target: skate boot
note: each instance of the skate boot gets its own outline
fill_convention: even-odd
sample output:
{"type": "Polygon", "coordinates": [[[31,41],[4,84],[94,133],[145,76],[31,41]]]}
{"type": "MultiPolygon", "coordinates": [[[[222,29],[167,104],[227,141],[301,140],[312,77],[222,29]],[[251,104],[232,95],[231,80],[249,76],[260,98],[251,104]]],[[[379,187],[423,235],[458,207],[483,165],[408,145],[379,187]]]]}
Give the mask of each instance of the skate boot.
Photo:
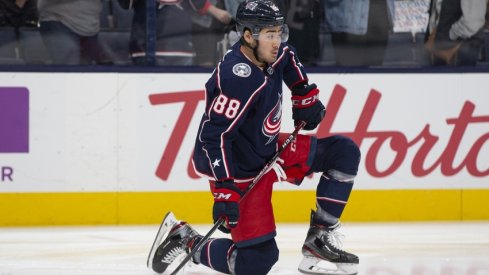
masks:
{"type": "Polygon", "coordinates": [[[173,213],[169,212],[163,221],[152,248],[147,263],[149,268],[158,273],[162,273],[175,261],[177,257],[184,253],[188,254],[193,243],[201,237],[186,221],[177,221],[173,213]]]}
{"type": "Polygon", "coordinates": [[[343,237],[337,230],[340,226],[339,222],[332,226],[328,227],[313,223],[313,218],[315,213],[313,210],[311,220],[311,225],[302,248],[302,253],[304,257],[298,268],[300,272],[308,274],[319,274],[344,275],[357,274],[359,259],[356,255],[341,250],[341,243],[340,238],[343,237]],[[329,262],[330,267],[326,266],[325,262],[329,262]]]}

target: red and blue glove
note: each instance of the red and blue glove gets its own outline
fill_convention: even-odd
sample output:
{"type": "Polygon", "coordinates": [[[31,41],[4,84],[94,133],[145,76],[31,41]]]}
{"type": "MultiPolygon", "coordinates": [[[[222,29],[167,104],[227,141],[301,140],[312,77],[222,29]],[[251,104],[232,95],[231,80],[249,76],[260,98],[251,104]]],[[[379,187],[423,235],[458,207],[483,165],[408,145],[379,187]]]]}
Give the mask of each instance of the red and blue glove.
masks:
{"type": "Polygon", "coordinates": [[[213,190],[214,199],[213,212],[213,219],[215,224],[219,218],[224,217],[226,221],[226,226],[220,226],[218,229],[225,233],[230,233],[230,228],[234,228],[238,225],[239,215],[239,202],[243,194],[243,192],[235,185],[233,180],[216,181],[213,190]]]}
{"type": "Polygon", "coordinates": [[[306,84],[299,84],[292,88],[292,104],[293,120],[296,127],[301,121],[305,121],[307,123],[303,130],[312,130],[316,128],[325,116],[325,108],[319,99],[319,90],[315,84],[308,85],[306,84]]]}

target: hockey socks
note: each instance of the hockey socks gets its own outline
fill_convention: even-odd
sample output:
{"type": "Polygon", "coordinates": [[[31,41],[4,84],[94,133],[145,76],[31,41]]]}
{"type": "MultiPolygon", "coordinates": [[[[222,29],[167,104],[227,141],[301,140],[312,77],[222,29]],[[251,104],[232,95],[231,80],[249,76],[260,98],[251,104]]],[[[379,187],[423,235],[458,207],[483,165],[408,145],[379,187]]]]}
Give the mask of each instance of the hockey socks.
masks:
{"type": "Polygon", "coordinates": [[[324,173],[321,177],[320,181],[317,187],[316,197],[318,210],[318,217],[323,220],[317,221],[318,223],[332,225],[336,223],[341,216],[349,198],[351,191],[353,187],[353,182],[342,182],[335,179],[329,177],[328,173],[324,173]],[[325,212],[327,213],[320,213],[325,212]]]}
{"type": "Polygon", "coordinates": [[[233,241],[229,239],[210,239],[202,246],[201,250],[194,255],[194,261],[209,267],[210,268],[223,273],[230,274],[228,263],[228,257],[232,251],[231,250],[235,249],[233,241]]]}
{"type": "Polygon", "coordinates": [[[278,260],[279,252],[275,240],[273,239],[252,246],[237,248],[231,239],[219,239],[212,239],[206,242],[202,248],[195,256],[198,256],[199,261],[198,262],[217,271],[228,274],[244,275],[253,274],[261,275],[262,274],[268,274],[272,267],[278,260]]]}

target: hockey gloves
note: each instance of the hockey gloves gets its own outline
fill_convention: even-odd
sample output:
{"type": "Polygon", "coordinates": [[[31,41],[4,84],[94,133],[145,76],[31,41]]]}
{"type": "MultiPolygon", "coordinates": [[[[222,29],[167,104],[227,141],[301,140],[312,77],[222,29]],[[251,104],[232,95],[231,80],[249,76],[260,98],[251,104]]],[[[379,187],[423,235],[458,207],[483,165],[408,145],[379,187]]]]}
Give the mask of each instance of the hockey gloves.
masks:
{"type": "Polygon", "coordinates": [[[239,217],[239,201],[244,193],[235,185],[233,180],[227,180],[219,182],[215,182],[215,187],[213,191],[214,199],[213,212],[213,216],[214,224],[219,218],[224,217],[229,228],[228,228],[224,226],[220,226],[218,229],[225,233],[229,233],[231,231],[229,229],[237,226],[239,217]]]}
{"type": "Polygon", "coordinates": [[[303,85],[299,84],[292,88],[292,104],[293,120],[296,127],[301,121],[305,121],[307,123],[303,130],[312,130],[316,128],[325,116],[325,109],[324,105],[320,102],[319,97],[319,91],[317,88],[316,84],[307,85],[303,85]]]}

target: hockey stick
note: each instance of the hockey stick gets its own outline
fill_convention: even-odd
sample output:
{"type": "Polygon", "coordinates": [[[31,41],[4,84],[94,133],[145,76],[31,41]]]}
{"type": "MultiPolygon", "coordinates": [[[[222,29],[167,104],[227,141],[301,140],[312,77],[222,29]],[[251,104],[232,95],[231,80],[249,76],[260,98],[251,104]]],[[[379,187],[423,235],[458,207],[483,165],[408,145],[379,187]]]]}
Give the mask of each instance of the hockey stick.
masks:
{"type": "MultiPolygon", "coordinates": [[[[292,140],[294,140],[298,133],[306,124],[307,122],[301,121],[294,130],[284,142],[281,147],[262,169],[247,188],[244,193],[239,202],[243,200],[250,191],[267,172],[270,168],[277,160],[281,154],[286,148],[292,140]]],[[[211,236],[225,221],[224,217],[220,217],[214,225],[206,235],[202,238],[190,252],[170,275],[176,275],[186,264],[194,255],[198,251],[201,249],[202,245],[206,243],[211,236]]]]}

